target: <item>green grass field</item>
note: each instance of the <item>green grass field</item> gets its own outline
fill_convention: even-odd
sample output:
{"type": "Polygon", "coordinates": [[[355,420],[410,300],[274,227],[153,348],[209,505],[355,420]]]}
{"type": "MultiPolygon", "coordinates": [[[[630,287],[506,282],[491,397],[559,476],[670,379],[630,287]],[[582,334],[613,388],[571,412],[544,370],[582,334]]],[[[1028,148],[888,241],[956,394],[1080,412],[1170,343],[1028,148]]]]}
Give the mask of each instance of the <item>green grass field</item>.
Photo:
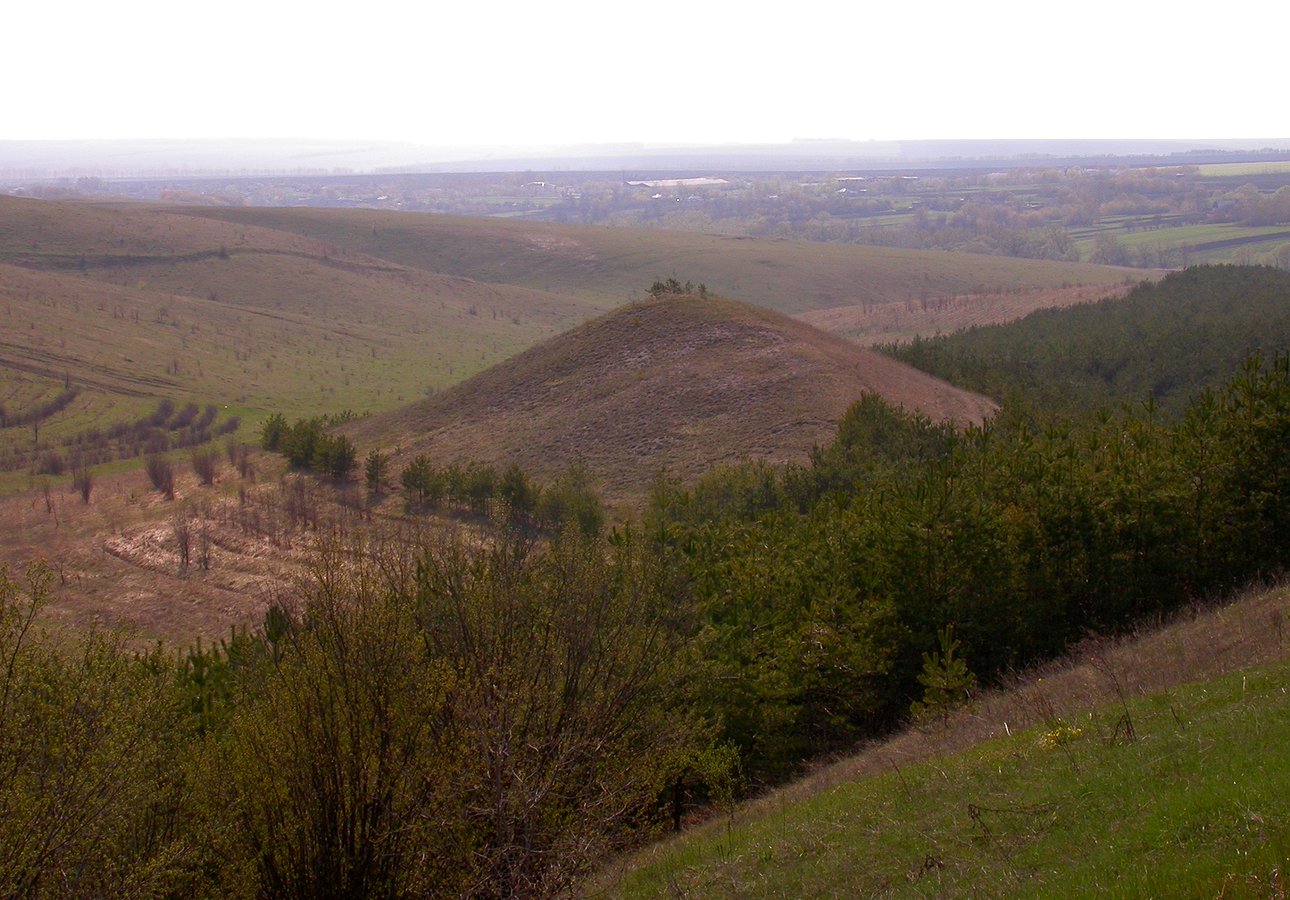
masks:
{"type": "Polygon", "coordinates": [[[1197,265],[1201,264],[1259,260],[1245,257],[1269,252],[1290,241],[1290,229],[1285,226],[1243,226],[1231,224],[1209,224],[1126,230],[1121,222],[1108,222],[1101,227],[1080,230],[1074,234],[1076,246],[1085,259],[1095,252],[1098,234],[1112,235],[1123,247],[1132,252],[1160,249],[1173,254],[1175,264],[1197,265]]]}
{"type": "Polygon", "coordinates": [[[1201,682],[1065,720],[1057,718],[947,758],[939,758],[837,786],[808,799],[765,810],[752,822],[727,827],[715,821],[699,833],[654,852],[607,893],[618,896],[1065,896],[1283,896],[1290,881],[1290,705],[1290,664],[1284,663],[1201,682]]]}

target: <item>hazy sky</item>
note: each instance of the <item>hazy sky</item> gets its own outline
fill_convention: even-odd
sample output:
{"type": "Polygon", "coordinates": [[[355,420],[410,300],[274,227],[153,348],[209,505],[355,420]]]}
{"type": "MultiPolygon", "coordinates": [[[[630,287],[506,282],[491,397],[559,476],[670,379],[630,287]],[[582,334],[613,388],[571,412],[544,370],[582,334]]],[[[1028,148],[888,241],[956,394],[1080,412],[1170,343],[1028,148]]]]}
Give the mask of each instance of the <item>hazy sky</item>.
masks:
{"type": "Polygon", "coordinates": [[[86,0],[14,0],[0,15],[4,93],[0,139],[261,137],[370,138],[444,145],[533,146],[590,142],[762,142],[802,138],[893,139],[950,138],[1245,138],[1290,136],[1290,117],[1282,95],[1290,78],[1286,55],[1290,3],[1234,3],[1195,15],[1184,4],[1125,0],[1065,4],[1026,2],[822,3],[814,0],[767,6],[669,0],[631,7],[610,2],[354,2],[86,0]]]}

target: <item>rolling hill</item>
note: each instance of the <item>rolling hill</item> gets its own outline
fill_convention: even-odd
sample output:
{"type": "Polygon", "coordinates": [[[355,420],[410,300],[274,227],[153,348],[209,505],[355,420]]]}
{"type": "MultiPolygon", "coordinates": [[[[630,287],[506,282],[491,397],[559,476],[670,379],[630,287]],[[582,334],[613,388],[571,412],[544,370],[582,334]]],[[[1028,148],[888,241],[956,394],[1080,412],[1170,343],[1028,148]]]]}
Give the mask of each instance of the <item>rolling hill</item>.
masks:
{"type": "MultiPolygon", "coordinates": [[[[242,416],[247,427],[274,410],[296,415],[389,409],[449,385],[608,308],[607,304],[413,269],[288,233],[180,215],[158,207],[47,202],[0,198],[0,455],[0,487],[21,487],[37,459],[49,452],[68,456],[82,436],[138,420],[162,402],[217,404],[225,416],[242,416]],[[39,433],[12,426],[71,390],[76,397],[40,422],[39,433]]],[[[100,451],[90,462],[106,461],[100,451]]]]}
{"type": "Polygon", "coordinates": [[[500,464],[516,461],[527,470],[548,478],[580,457],[612,497],[640,495],[661,469],[686,480],[715,464],[753,457],[778,462],[803,459],[814,444],[830,440],[842,413],[864,393],[877,393],[892,403],[937,419],[977,424],[995,410],[987,399],[955,388],[895,361],[777,313],[724,299],[684,297],[636,302],[531,349],[432,398],[349,426],[360,447],[397,451],[395,465],[421,452],[438,459],[478,460],[500,464]]]}
{"type": "Polygon", "coordinates": [[[638,297],[653,280],[670,276],[705,284],[710,291],[790,314],[849,305],[871,305],[977,293],[1087,285],[1111,285],[1152,276],[1147,270],[982,255],[690,233],[677,231],[573,226],[507,220],[347,209],[191,207],[184,210],[188,215],[295,234],[407,266],[494,284],[507,284],[616,304],[638,297]]]}
{"type": "Polygon", "coordinates": [[[3,196],[0,200],[0,301],[7,328],[0,350],[0,490],[22,487],[32,472],[57,473],[56,456],[99,464],[122,458],[122,447],[104,448],[96,432],[130,427],[160,402],[218,406],[222,419],[239,416],[248,432],[275,410],[291,415],[387,411],[449,386],[555,334],[641,295],[650,283],[673,272],[724,294],[790,313],[840,306],[880,311],[976,291],[1058,291],[1064,283],[1109,290],[1126,276],[1120,269],[993,257],[607,228],[591,228],[362,210],[260,209],[103,202],[44,201],[3,196]],[[12,427],[36,417],[40,431],[12,427]]]}

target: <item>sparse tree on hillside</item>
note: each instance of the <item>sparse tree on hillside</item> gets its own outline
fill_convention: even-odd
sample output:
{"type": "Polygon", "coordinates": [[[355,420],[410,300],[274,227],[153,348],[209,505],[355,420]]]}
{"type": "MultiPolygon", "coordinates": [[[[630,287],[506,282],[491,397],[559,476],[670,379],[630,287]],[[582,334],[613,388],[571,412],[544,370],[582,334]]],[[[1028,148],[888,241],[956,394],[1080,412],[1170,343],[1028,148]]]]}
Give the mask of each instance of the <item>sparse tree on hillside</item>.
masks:
{"type": "Polygon", "coordinates": [[[79,462],[73,470],[73,487],[81,496],[83,503],[89,503],[94,481],[93,471],[86,463],[79,462]]]}
{"type": "Polygon", "coordinates": [[[379,494],[383,492],[388,476],[389,456],[374,448],[365,459],[365,479],[368,492],[372,494],[379,494]]]}

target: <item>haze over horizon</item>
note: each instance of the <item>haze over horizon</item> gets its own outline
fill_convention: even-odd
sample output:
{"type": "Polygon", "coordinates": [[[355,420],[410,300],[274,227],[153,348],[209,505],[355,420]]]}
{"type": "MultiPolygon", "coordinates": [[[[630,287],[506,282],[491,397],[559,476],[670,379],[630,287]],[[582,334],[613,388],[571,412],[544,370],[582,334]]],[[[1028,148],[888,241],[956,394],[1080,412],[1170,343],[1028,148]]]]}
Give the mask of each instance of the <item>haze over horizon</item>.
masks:
{"type": "Polygon", "coordinates": [[[215,17],[148,0],[108,6],[75,0],[56,7],[25,5],[6,12],[7,32],[27,38],[11,42],[0,64],[6,83],[28,87],[9,94],[0,140],[138,139],[294,139],[388,142],[494,151],[609,144],[768,144],[812,137],[851,140],[1146,138],[1258,139],[1287,129],[1269,115],[1267,86],[1282,80],[1280,40],[1290,16],[1283,8],[1235,40],[1214,40],[1214,32],[1159,2],[1126,5],[1094,0],[1047,28],[1035,23],[1033,6],[1005,0],[970,7],[937,3],[913,16],[901,8],[838,9],[816,0],[773,15],[732,14],[724,8],[665,0],[642,15],[572,0],[535,8],[516,4],[409,9],[384,0],[364,5],[255,4],[232,0],[215,17]]]}

